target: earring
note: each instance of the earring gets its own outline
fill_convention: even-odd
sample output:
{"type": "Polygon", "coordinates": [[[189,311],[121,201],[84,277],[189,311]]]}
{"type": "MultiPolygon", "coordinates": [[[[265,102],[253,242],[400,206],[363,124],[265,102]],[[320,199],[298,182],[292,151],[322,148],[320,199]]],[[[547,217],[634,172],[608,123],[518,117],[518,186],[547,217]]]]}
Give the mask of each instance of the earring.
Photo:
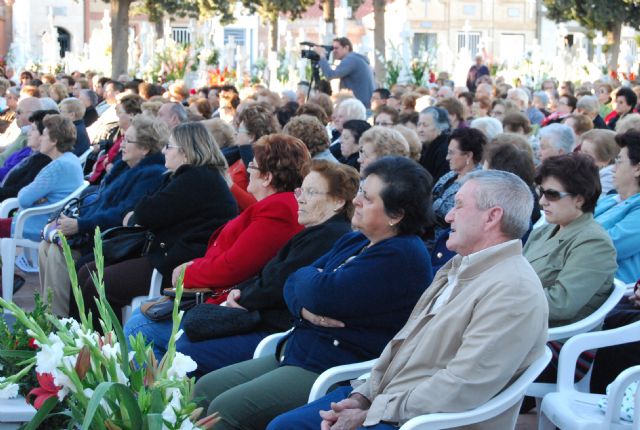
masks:
{"type": "Polygon", "coordinates": [[[390,227],[394,227],[396,225],[394,224],[390,221],[388,224],[390,227]]]}
{"type": "Polygon", "coordinates": [[[469,163],[469,159],[466,160],[466,164],[468,167],[469,163]]]}

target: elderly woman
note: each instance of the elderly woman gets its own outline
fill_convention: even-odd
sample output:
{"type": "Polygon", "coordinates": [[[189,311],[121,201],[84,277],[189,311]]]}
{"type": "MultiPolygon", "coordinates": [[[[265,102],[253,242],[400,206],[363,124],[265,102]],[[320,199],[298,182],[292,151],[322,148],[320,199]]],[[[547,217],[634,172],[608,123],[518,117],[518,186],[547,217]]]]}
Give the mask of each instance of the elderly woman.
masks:
{"type": "MultiPolygon", "coordinates": [[[[312,160],[310,173],[306,176],[301,186],[295,192],[298,203],[298,222],[306,228],[295,235],[262,270],[259,275],[239,284],[229,292],[226,305],[259,315],[259,320],[252,330],[242,333],[231,333],[227,336],[210,339],[181,337],[177,343],[177,349],[193,358],[198,363],[197,374],[202,375],[226,366],[250,359],[258,343],[270,333],[285,331],[291,327],[291,318],[283,298],[283,288],[288,276],[301,267],[311,264],[331,249],[335,242],[346,233],[351,232],[352,201],[359,187],[359,176],[353,168],[322,160],[312,160]]],[[[161,357],[165,350],[155,345],[156,356],[161,357]]],[[[171,322],[167,320],[165,334],[170,333],[171,322]]],[[[203,305],[211,308],[218,305],[203,305]]]]}
{"type": "Polygon", "coordinates": [[[354,200],[355,210],[352,223],[358,231],[346,235],[326,254],[312,264],[296,271],[287,279],[284,289],[285,300],[296,326],[288,336],[281,353],[236,364],[214,372],[200,379],[193,394],[202,406],[219,413],[222,420],[216,424],[222,429],[263,429],[270,420],[281,413],[306,403],[310,388],[319,374],[330,367],[376,358],[385,344],[404,323],[416,301],[431,279],[429,256],[420,238],[416,235],[427,222],[430,212],[430,177],[415,161],[397,157],[385,157],[366,167],[361,190],[354,200]]]}
{"type": "Polygon", "coordinates": [[[29,153],[27,157],[7,171],[7,172],[0,188],[0,202],[8,198],[17,196],[18,192],[24,187],[32,182],[40,171],[51,162],[51,158],[40,152],[40,143],[42,134],[44,130],[43,120],[46,115],[57,114],[57,111],[38,110],[29,117],[29,121],[32,123],[27,140],[27,146],[29,153]]]}
{"type": "MultiPolygon", "coordinates": [[[[78,188],[83,183],[82,170],[78,159],[71,151],[75,142],[75,129],[71,121],[59,115],[48,115],[43,119],[44,130],[40,140],[40,152],[49,157],[52,161],[40,171],[31,183],[20,190],[17,196],[20,210],[55,203],[63,199],[78,188]]],[[[41,232],[51,214],[43,214],[29,217],[25,223],[22,237],[39,242],[41,232]]],[[[0,237],[10,237],[15,226],[11,218],[2,218],[0,222],[0,237]]]]}
{"type": "Polygon", "coordinates": [[[340,144],[340,136],[343,130],[343,124],[347,121],[355,119],[360,120],[366,120],[366,108],[362,102],[355,98],[348,98],[338,104],[332,116],[332,121],[333,129],[331,133],[332,142],[330,148],[330,150],[336,159],[341,159],[340,144]]]}
{"type": "Polygon", "coordinates": [[[65,98],[59,105],[60,113],[71,120],[76,128],[76,142],[74,146],[73,152],[76,156],[80,156],[89,149],[90,141],[84,121],[85,109],[84,105],[79,99],[73,98],[65,98]]]}
{"type": "Polygon", "coordinates": [[[50,86],[48,95],[52,99],[57,103],[60,103],[61,101],[69,96],[68,88],[63,84],[59,83],[55,83],[50,86]]]}
{"type": "Polygon", "coordinates": [[[201,122],[213,137],[216,144],[221,150],[234,145],[235,136],[235,132],[234,128],[219,118],[213,118],[201,122]]]}
{"type": "Polygon", "coordinates": [[[360,170],[359,157],[359,144],[362,134],[372,127],[366,121],[360,120],[348,120],[343,124],[343,128],[340,140],[340,151],[341,155],[340,162],[360,170]]]}
{"type": "MultiPolygon", "coordinates": [[[[147,293],[153,270],[158,269],[169,287],[173,267],[203,255],[206,250],[208,237],[212,232],[237,215],[237,207],[223,176],[226,169],[226,161],[207,130],[199,123],[187,123],[178,126],[173,130],[168,142],[163,149],[167,171],[162,184],[154,194],[143,197],[136,205],[134,210],[124,218],[127,224],[144,226],[154,235],[147,255],[130,259],[105,267],[104,278],[106,296],[114,309],[118,309],[130,303],[133,298],[147,293]]],[[[95,328],[99,315],[98,310],[92,297],[97,295],[90,273],[95,270],[95,263],[89,263],[80,268],[78,276],[85,304],[92,311],[95,328]]],[[[70,304],[70,314],[74,317],[78,316],[74,300],[70,304]]]]}
{"type": "Polygon", "coordinates": [[[395,156],[408,157],[410,153],[408,144],[405,138],[397,130],[386,127],[378,126],[374,126],[362,134],[359,143],[360,148],[358,161],[360,164],[360,172],[363,173],[367,166],[380,158],[387,156],[395,156]]]}
{"type": "MultiPolygon", "coordinates": [[[[97,192],[84,199],[79,205],[79,215],[76,219],[62,215],[56,222],[58,230],[68,238],[74,237],[74,257],[78,260],[81,256],[90,254],[93,234],[97,226],[102,230],[121,225],[125,215],[132,210],[141,198],[158,188],[162,182],[164,170],[164,157],[160,151],[165,144],[169,131],[163,123],[141,116],[136,116],[124,136],[122,147],[122,159],[115,164],[104,180],[97,192]]],[[[70,283],[64,258],[59,247],[48,242],[41,242],[39,253],[40,281],[44,292],[49,288],[54,289],[53,313],[57,315],[68,315],[70,283]]]]}
{"type": "Polygon", "coordinates": [[[598,168],[602,190],[602,196],[606,195],[615,189],[614,178],[614,163],[620,149],[616,143],[616,133],[610,130],[598,129],[591,130],[583,134],[580,138],[580,151],[590,156],[594,159],[595,163],[598,168]]]}
{"type": "Polygon", "coordinates": [[[609,295],[617,266],[615,249],[605,230],[592,217],[600,191],[599,174],[592,158],[583,154],[576,153],[547,158],[539,168],[535,179],[541,206],[548,224],[532,231],[523,252],[540,278],[549,303],[549,327],[555,327],[570,324],[586,317],[599,307],[609,295]]]}
{"type": "Polygon", "coordinates": [[[329,138],[326,129],[317,117],[309,115],[299,115],[290,119],[283,129],[283,133],[300,139],[307,147],[313,159],[321,160],[322,159],[332,162],[337,163],[338,161],[329,150],[329,138]]]}
{"type": "Polygon", "coordinates": [[[98,118],[98,114],[95,107],[98,103],[98,99],[97,95],[93,90],[87,89],[80,90],[78,98],[83,104],[85,108],[85,113],[83,119],[84,123],[86,127],[90,127],[98,118]]]}
{"type": "Polygon", "coordinates": [[[615,140],[621,149],[614,168],[614,175],[615,187],[618,193],[610,196],[606,196],[599,200],[595,210],[595,219],[609,234],[617,251],[616,255],[618,266],[617,277],[626,283],[631,283],[640,278],[640,250],[637,239],[640,228],[640,131],[630,131],[624,134],[616,136],[615,140]]]}
{"type": "Polygon", "coordinates": [[[97,185],[101,181],[111,168],[115,162],[119,159],[121,146],[126,132],[130,126],[133,118],[141,113],[141,106],[144,100],[139,96],[132,93],[121,98],[119,103],[116,106],[116,112],[118,119],[118,129],[117,134],[112,145],[106,153],[99,157],[95,164],[93,170],[88,177],[89,183],[97,185]]]}
{"type": "Polygon", "coordinates": [[[449,166],[446,157],[449,139],[449,134],[451,129],[448,112],[442,108],[434,107],[429,107],[421,111],[417,127],[417,133],[423,145],[423,149],[420,161],[420,164],[432,175],[434,182],[449,171],[449,166]]]}
{"type": "Polygon", "coordinates": [[[559,155],[568,154],[572,152],[575,144],[575,135],[573,131],[569,126],[562,124],[554,123],[542,128],[539,133],[540,140],[537,155],[540,162],[544,162],[547,158],[559,155]]]}

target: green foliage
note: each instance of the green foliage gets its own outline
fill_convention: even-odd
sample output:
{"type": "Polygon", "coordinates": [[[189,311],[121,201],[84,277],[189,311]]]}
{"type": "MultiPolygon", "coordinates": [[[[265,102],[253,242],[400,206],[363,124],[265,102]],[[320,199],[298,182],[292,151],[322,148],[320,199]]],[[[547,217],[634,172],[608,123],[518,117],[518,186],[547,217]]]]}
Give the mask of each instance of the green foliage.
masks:
{"type": "Polygon", "coordinates": [[[547,14],[549,18],[557,22],[561,22],[574,20],[589,30],[611,31],[616,24],[621,22],[636,28],[640,28],[640,6],[636,1],[627,0],[542,0],[547,9],[547,14]]]}
{"type": "Polygon", "coordinates": [[[199,6],[197,1],[193,0],[138,0],[132,7],[135,11],[147,14],[150,21],[154,23],[161,22],[165,15],[185,17],[197,18],[199,14],[199,6]]]}

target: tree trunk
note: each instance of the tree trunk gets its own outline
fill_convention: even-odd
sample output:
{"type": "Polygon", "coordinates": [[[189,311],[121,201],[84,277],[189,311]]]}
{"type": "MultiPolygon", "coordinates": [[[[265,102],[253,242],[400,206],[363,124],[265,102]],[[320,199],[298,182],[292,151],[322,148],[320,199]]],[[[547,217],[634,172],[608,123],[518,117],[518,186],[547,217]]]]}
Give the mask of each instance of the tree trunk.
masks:
{"type": "Polygon", "coordinates": [[[335,21],[335,5],[334,0],[323,0],[322,2],[323,14],[324,21],[327,23],[334,23],[335,21]]]}
{"type": "Polygon", "coordinates": [[[271,18],[270,23],[270,37],[271,41],[270,44],[270,48],[272,52],[278,52],[278,19],[277,14],[275,17],[271,18]]]}
{"type": "Polygon", "coordinates": [[[164,17],[162,17],[156,22],[154,24],[156,36],[156,39],[162,39],[164,36],[164,17]]]}
{"type": "Polygon", "coordinates": [[[620,51],[620,46],[622,26],[622,22],[617,22],[614,26],[611,32],[612,33],[613,43],[610,49],[610,54],[609,69],[610,71],[618,69],[618,59],[620,51]]]}
{"type": "Polygon", "coordinates": [[[116,80],[120,75],[128,73],[128,40],[129,18],[129,9],[131,0],[110,0],[111,12],[112,42],[112,77],[116,80]]]}
{"type": "Polygon", "coordinates": [[[379,83],[385,83],[385,71],[384,58],[386,54],[385,27],[385,8],[386,0],[374,0],[374,23],[375,27],[374,34],[374,50],[375,66],[374,68],[376,81],[379,83]]]}

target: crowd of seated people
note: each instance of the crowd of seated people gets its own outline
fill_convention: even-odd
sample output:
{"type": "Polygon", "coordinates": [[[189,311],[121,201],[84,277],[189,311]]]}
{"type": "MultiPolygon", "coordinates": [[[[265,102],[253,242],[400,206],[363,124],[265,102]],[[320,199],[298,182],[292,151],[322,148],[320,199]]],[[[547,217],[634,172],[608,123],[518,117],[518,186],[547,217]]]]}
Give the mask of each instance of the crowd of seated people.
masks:
{"type": "MultiPolygon", "coordinates": [[[[473,88],[451,86],[445,78],[424,87],[398,84],[373,91],[370,110],[350,93],[325,94],[318,88],[278,92],[259,84],[239,90],[231,85],[189,89],[180,81],[167,87],[134,79],[123,82],[77,72],[75,76],[32,75],[16,85],[0,77],[0,200],[17,196],[21,209],[60,201],[87,180],[92,184],[79,199],[75,214],[43,215],[28,220],[24,236],[39,241],[43,231],[54,229],[68,239],[79,275],[80,292],[97,328],[99,313],[95,304],[93,232],[119,226],[138,226],[150,232],[147,251],[104,267],[105,293],[116,314],[136,297],[147,294],[154,269],[162,275],[162,288],[174,287],[181,277],[186,289],[209,289],[208,309],[226,307],[252,319],[250,329],[200,337],[181,336],[175,346],[198,363],[196,397],[203,409],[221,414],[220,429],[316,428],[320,426],[393,428],[421,413],[454,411],[477,406],[499,392],[541,354],[547,328],[576,322],[594,312],[611,294],[614,277],[629,285],[640,279],[640,115],[636,113],[639,90],[610,79],[580,85],[547,80],[536,86],[512,85],[500,77],[480,76],[473,88]],[[300,410],[318,374],[333,366],[380,357],[389,373],[379,364],[366,384],[344,400],[345,390],[300,410]],[[251,360],[256,345],[269,334],[291,330],[274,356],[251,360]],[[465,352],[477,350],[496,370],[484,384],[476,381],[465,352]],[[488,323],[493,337],[482,346],[482,315],[492,312],[481,294],[504,300],[488,323]],[[508,333],[519,336],[500,357],[488,350],[508,333]],[[511,309],[527,309],[509,325],[502,324],[511,309]],[[424,364],[412,363],[411,353],[426,353],[424,364]],[[451,388],[458,378],[468,378],[460,390],[451,388]],[[520,275],[519,294],[508,290],[520,275]],[[92,149],[83,166],[77,157],[92,149]],[[473,402],[459,390],[476,393],[473,402]]],[[[59,241],[41,240],[38,260],[41,292],[52,291],[54,315],[80,317],[59,241]]],[[[621,370],[638,363],[639,344],[596,353],[593,386],[602,391],[621,370]]],[[[125,323],[125,333],[145,336],[159,359],[166,351],[172,321],[153,321],[138,308],[125,323]]],[[[640,316],[638,293],[631,301],[625,297],[605,322],[605,329],[627,324],[640,316]]],[[[514,409],[483,428],[509,428],[515,421],[514,409]]],[[[12,218],[0,219],[0,238],[12,235],[12,218]]],[[[555,359],[540,380],[555,379],[555,359]]],[[[558,352],[563,342],[549,344],[558,352]]]]}

